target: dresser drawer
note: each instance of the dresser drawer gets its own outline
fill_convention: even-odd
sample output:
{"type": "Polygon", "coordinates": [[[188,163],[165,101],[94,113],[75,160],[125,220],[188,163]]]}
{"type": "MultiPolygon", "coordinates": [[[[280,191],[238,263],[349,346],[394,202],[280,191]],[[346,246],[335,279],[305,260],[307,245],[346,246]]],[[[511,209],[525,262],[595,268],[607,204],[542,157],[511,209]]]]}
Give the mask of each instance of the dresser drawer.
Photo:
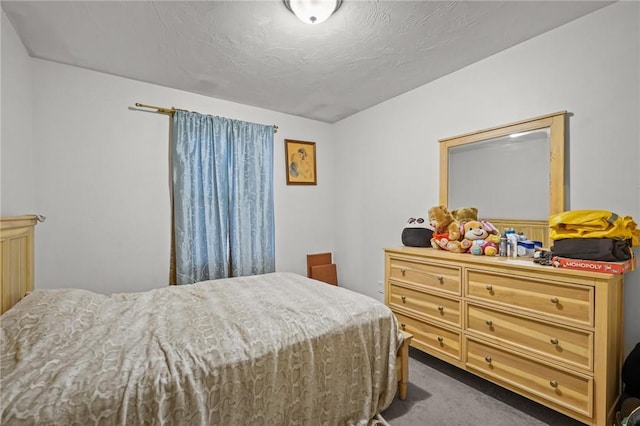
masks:
{"type": "Polygon", "coordinates": [[[414,335],[410,345],[427,352],[437,352],[460,361],[461,335],[459,332],[453,331],[411,318],[401,314],[394,312],[401,330],[406,331],[414,335]]]}
{"type": "Polygon", "coordinates": [[[594,304],[593,288],[589,286],[580,286],[549,281],[538,280],[520,276],[509,276],[468,269],[465,290],[467,297],[526,310],[545,318],[553,317],[560,320],[584,326],[593,326],[594,304]]]}
{"type": "Polygon", "coordinates": [[[391,307],[398,307],[412,312],[415,314],[446,323],[456,327],[461,327],[461,316],[460,301],[447,298],[430,293],[424,293],[396,285],[391,280],[389,303],[391,307]]]}
{"type": "Polygon", "coordinates": [[[575,412],[590,417],[592,416],[593,379],[589,377],[556,368],[508,351],[467,338],[467,351],[465,360],[467,368],[479,374],[497,381],[502,384],[515,390],[519,390],[575,412]]]}
{"type": "Polygon", "coordinates": [[[552,359],[572,366],[589,370],[593,370],[593,333],[589,331],[567,328],[505,312],[474,305],[467,303],[466,312],[467,331],[475,333],[530,352],[540,356],[544,359],[552,359]]]}
{"type": "Polygon", "coordinates": [[[460,267],[439,265],[393,257],[390,257],[390,266],[389,277],[408,284],[427,289],[432,289],[456,295],[461,295],[461,287],[460,283],[461,277],[461,271],[460,267]]]}

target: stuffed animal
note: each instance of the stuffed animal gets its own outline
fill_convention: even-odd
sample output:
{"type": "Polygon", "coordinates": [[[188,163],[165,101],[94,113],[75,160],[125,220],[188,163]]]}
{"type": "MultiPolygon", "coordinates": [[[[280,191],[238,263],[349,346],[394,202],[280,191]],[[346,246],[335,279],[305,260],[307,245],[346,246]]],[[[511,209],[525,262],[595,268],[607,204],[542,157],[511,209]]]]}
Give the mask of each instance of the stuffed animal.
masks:
{"type": "Polygon", "coordinates": [[[431,245],[433,248],[445,250],[458,253],[463,253],[467,251],[471,245],[471,241],[459,241],[461,236],[459,222],[454,219],[451,213],[446,207],[441,205],[430,208],[428,212],[429,221],[434,230],[433,238],[431,240],[431,245]]]}
{"type": "Polygon", "coordinates": [[[428,217],[435,234],[441,234],[448,233],[448,239],[452,241],[456,241],[460,239],[460,224],[453,216],[446,206],[441,205],[439,206],[434,206],[428,210],[428,217]]]}
{"type": "Polygon", "coordinates": [[[476,220],[464,223],[463,228],[463,241],[466,240],[472,242],[468,251],[475,255],[487,255],[492,256],[497,254],[498,250],[497,245],[499,242],[499,235],[497,235],[497,230],[492,225],[485,221],[481,222],[476,220]]]}
{"type": "Polygon", "coordinates": [[[456,253],[466,253],[472,245],[472,241],[464,239],[461,241],[454,241],[448,239],[448,234],[433,234],[433,238],[431,240],[431,246],[436,249],[444,250],[456,253]]]}
{"type": "Polygon", "coordinates": [[[451,211],[451,212],[455,220],[459,222],[478,221],[478,209],[475,207],[464,207],[457,209],[451,211]]]}

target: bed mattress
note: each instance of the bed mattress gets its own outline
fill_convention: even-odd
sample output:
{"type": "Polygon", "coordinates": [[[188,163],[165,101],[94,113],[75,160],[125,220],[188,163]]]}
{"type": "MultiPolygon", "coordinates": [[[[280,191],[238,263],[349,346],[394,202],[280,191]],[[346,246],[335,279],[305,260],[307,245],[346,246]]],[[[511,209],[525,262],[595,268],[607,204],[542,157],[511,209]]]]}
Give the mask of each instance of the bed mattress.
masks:
{"type": "Polygon", "coordinates": [[[173,286],[140,293],[104,295],[80,289],[36,290],[1,316],[1,411],[3,424],[72,424],[307,425],[365,425],[391,403],[396,391],[396,352],[400,341],[395,318],[387,307],[375,299],[291,273],[274,273],[265,275],[218,280],[182,286],[173,286]]]}

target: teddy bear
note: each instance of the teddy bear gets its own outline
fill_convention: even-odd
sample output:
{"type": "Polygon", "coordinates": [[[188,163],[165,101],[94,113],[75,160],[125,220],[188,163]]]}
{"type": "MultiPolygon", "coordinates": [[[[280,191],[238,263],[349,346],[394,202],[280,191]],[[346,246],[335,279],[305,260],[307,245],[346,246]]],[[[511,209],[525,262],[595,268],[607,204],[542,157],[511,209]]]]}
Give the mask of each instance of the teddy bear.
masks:
{"type": "Polygon", "coordinates": [[[434,233],[431,242],[431,247],[437,249],[444,250],[456,253],[466,253],[470,249],[472,245],[472,241],[465,239],[461,241],[453,240],[449,240],[447,233],[438,234],[434,233]]]}
{"type": "Polygon", "coordinates": [[[434,206],[428,210],[428,215],[429,221],[435,233],[440,234],[447,233],[449,240],[453,240],[456,241],[460,239],[460,223],[453,216],[446,206],[441,205],[439,206],[434,206]]]}
{"type": "Polygon", "coordinates": [[[475,207],[465,207],[451,210],[452,216],[453,214],[454,219],[461,223],[471,221],[478,221],[478,209],[475,207]]]}
{"type": "Polygon", "coordinates": [[[434,230],[433,238],[431,240],[431,245],[433,248],[445,250],[459,253],[463,253],[467,251],[471,245],[471,241],[459,241],[461,236],[460,229],[460,223],[456,221],[450,211],[444,205],[431,207],[428,211],[429,222],[434,230]]]}
{"type": "Polygon", "coordinates": [[[487,221],[481,221],[473,220],[464,223],[462,227],[463,231],[463,241],[467,240],[471,242],[469,252],[475,255],[486,255],[493,256],[498,254],[499,234],[496,228],[487,221]]]}

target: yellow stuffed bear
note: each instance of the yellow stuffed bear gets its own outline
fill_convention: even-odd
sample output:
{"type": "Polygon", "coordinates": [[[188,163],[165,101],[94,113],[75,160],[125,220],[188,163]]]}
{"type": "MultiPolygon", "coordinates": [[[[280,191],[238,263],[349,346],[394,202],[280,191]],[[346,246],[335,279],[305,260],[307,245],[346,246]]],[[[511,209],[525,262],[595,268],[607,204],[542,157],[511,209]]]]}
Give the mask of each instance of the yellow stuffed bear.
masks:
{"type": "Polygon", "coordinates": [[[428,210],[428,216],[430,224],[434,230],[433,238],[431,240],[431,245],[433,248],[445,250],[453,252],[462,253],[466,252],[469,248],[471,244],[468,240],[459,241],[461,236],[460,229],[460,223],[456,221],[450,211],[443,205],[433,207],[428,210]]]}
{"type": "Polygon", "coordinates": [[[447,233],[449,240],[460,240],[460,223],[456,221],[452,213],[448,210],[446,206],[441,205],[433,207],[428,210],[428,216],[430,224],[433,227],[434,233],[441,234],[447,233]]]}
{"type": "Polygon", "coordinates": [[[451,211],[452,215],[453,215],[454,219],[461,223],[471,221],[478,221],[478,209],[475,207],[465,207],[457,209],[451,211]]]}

